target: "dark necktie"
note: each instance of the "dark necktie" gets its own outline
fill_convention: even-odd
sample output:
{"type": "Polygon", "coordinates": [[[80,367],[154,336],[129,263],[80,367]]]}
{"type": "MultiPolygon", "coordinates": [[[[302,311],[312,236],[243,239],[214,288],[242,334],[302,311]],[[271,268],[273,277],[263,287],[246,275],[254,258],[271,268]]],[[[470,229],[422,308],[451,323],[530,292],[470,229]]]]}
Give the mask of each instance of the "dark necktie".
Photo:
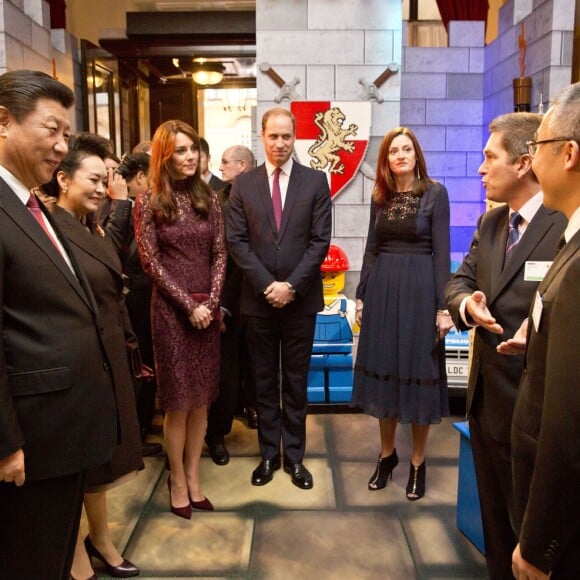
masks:
{"type": "Polygon", "coordinates": [[[31,193],[28,201],[26,205],[33,217],[34,217],[60,254],[62,255],[62,251],[57,242],[53,234],[51,233],[46,224],[43,217],[41,208],[35,195],[31,193]]]}
{"type": "Polygon", "coordinates": [[[506,257],[507,257],[513,248],[519,241],[519,234],[518,227],[522,220],[521,215],[517,212],[513,212],[509,219],[508,236],[505,253],[506,257]]]}
{"type": "Polygon", "coordinates": [[[272,188],[272,200],[274,215],[278,231],[280,230],[280,226],[282,217],[282,201],[279,178],[280,178],[281,168],[277,166],[274,172],[274,176],[272,188]]]}

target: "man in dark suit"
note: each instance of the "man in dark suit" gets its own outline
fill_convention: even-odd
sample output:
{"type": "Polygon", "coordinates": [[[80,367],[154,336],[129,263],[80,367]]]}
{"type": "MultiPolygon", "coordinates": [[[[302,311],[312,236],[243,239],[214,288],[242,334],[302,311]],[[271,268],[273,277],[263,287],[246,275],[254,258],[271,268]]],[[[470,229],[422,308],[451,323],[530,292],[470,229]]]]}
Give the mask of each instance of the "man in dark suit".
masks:
{"type": "Polygon", "coordinates": [[[305,449],[307,401],[306,391],[316,315],[324,306],[319,267],[326,256],[331,236],[331,201],[327,179],[324,173],[313,170],[293,161],[292,154],[295,137],[295,119],[287,109],[273,108],[263,114],[261,135],[266,155],[265,164],[236,178],[230,197],[227,224],[227,234],[231,255],[243,272],[241,303],[242,314],[247,317],[247,333],[258,415],[258,433],[262,460],[252,475],[252,485],[263,485],[271,481],[274,471],[280,468],[280,445],[283,449],[285,471],[291,474],[293,483],[304,490],[313,487],[312,475],[302,463],[305,449]],[[280,385],[278,378],[280,366],[282,376],[280,385]]]}
{"type": "Polygon", "coordinates": [[[580,358],[577,353],[580,336],[580,236],[580,82],[566,88],[557,98],[543,120],[530,148],[533,159],[533,169],[542,185],[545,206],[562,212],[569,220],[561,242],[565,242],[536,292],[530,309],[524,370],[515,407],[512,426],[513,507],[512,520],[519,541],[512,558],[514,577],[521,579],[545,579],[551,573],[552,580],[580,578],[580,497],[578,493],[580,478],[580,358]]]}
{"type": "Polygon", "coordinates": [[[214,191],[221,191],[226,185],[226,183],[213,174],[210,169],[211,156],[207,140],[200,136],[200,169],[202,178],[209,186],[214,191]]]}
{"type": "Polygon", "coordinates": [[[523,362],[522,357],[504,357],[495,350],[502,338],[511,337],[526,316],[539,280],[555,254],[558,240],[565,226],[564,216],[542,206],[540,186],[532,170],[526,142],[532,138],[541,121],[541,115],[529,113],[512,113],[496,118],[490,125],[490,136],[484,149],[484,160],[479,169],[488,201],[506,203],[481,216],[468,254],[446,288],[447,303],[456,327],[462,330],[476,326],[466,405],[469,422],[482,515],[487,567],[492,580],[511,578],[511,557],[516,541],[509,518],[511,491],[510,429],[513,409],[523,362]]]}
{"type": "Polygon", "coordinates": [[[5,578],[35,578],[68,579],[79,524],[84,484],[84,470],[109,461],[117,439],[117,414],[108,363],[103,353],[94,298],[69,246],[44,208],[39,206],[31,190],[50,180],[55,169],[66,154],[70,127],[67,109],[74,103],[74,96],[70,89],[43,73],[32,71],[12,71],[0,76],[0,336],[2,341],[0,351],[0,577],[5,578]]]}
{"type": "MultiPolygon", "coordinates": [[[[220,357],[223,362],[220,367],[220,385],[218,398],[212,403],[208,415],[208,421],[205,439],[212,460],[218,465],[225,465],[229,463],[230,456],[224,438],[231,430],[236,409],[241,393],[242,376],[240,355],[242,335],[242,324],[240,310],[240,296],[242,280],[242,273],[229,254],[228,256],[226,275],[221,297],[222,322],[220,345],[220,357]]],[[[254,169],[254,155],[250,149],[242,145],[234,145],[223,152],[220,168],[226,186],[218,193],[222,206],[222,214],[225,220],[227,215],[229,198],[234,180],[237,176],[254,169]]]]}

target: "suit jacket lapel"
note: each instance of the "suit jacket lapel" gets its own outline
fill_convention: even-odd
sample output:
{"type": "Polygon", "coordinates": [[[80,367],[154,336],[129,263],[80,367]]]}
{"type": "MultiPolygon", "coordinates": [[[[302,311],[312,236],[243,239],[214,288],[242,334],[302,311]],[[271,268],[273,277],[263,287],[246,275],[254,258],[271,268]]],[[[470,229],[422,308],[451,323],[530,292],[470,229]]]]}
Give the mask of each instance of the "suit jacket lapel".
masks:
{"type": "Polygon", "coordinates": [[[498,217],[498,222],[495,231],[495,235],[491,251],[490,276],[490,295],[487,297],[490,302],[497,294],[497,287],[501,277],[504,264],[505,254],[505,249],[507,241],[508,223],[508,210],[506,206],[505,214],[503,211],[498,217]]]}
{"type": "Polygon", "coordinates": [[[113,248],[106,245],[95,235],[91,234],[82,227],[75,218],[59,207],[54,207],[54,213],[63,232],[71,243],[75,245],[113,271],[116,275],[120,276],[121,265],[118,261],[118,256],[114,253],[113,248]]]}
{"type": "Polygon", "coordinates": [[[540,294],[543,294],[547,289],[558,273],[562,268],[580,249],[580,229],[563,248],[556,256],[544,279],[540,285],[538,290],[540,294]]]}
{"type": "Polygon", "coordinates": [[[282,215],[281,225],[278,237],[280,239],[283,237],[291,214],[300,190],[300,167],[295,161],[292,166],[292,169],[288,184],[282,215]]]}
{"type": "MultiPolygon", "coordinates": [[[[89,298],[82,287],[79,281],[62,256],[25,206],[16,195],[4,182],[0,180],[2,206],[4,207],[8,216],[48,257],[67,280],[75,291],[87,304],[93,310],[94,303],[89,298]]],[[[80,270],[74,261],[74,256],[65,238],[60,234],[60,230],[42,204],[41,209],[52,225],[54,230],[78,273],[80,270]]]]}
{"type": "MultiPolygon", "coordinates": [[[[546,235],[554,224],[550,217],[552,212],[551,212],[541,205],[536,214],[526,229],[521,239],[512,250],[508,260],[507,258],[505,266],[498,279],[496,284],[493,288],[493,293],[490,299],[490,303],[518,273],[524,265],[529,256],[546,235]]],[[[507,242],[507,221],[506,224],[506,234],[505,238],[507,242]]]]}
{"type": "Polygon", "coordinates": [[[264,163],[261,167],[262,171],[257,176],[258,182],[257,186],[258,194],[260,197],[259,203],[265,210],[266,216],[273,233],[277,236],[277,228],[273,210],[272,199],[266,165],[264,163]]]}

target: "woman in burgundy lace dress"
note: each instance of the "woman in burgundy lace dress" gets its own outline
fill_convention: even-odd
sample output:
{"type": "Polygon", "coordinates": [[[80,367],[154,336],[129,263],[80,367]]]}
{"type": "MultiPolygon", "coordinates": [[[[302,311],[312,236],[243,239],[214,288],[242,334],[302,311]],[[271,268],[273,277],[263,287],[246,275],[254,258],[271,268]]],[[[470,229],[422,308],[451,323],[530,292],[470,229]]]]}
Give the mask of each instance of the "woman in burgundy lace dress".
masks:
{"type": "Polygon", "coordinates": [[[152,191],[138,197],[135,206],[135,233],[143,268],[153,281],[152,309],[152,331],[160,404],[165,411],[164,432],[170,471],[168,482],[171,511],[180,517],[191,518],[192,508],[210,510],[214,507],[201,491],[199,476],[200,460],[207,420],[208,407],[218,395],[220,346],[219,299],[225,274],[226,256],[222,218],[218,199],[201,178],[199,167],[200,140],[193,128],[181,121],[167,121],[158,128],[153,138],[149,178],[152,191]]]}

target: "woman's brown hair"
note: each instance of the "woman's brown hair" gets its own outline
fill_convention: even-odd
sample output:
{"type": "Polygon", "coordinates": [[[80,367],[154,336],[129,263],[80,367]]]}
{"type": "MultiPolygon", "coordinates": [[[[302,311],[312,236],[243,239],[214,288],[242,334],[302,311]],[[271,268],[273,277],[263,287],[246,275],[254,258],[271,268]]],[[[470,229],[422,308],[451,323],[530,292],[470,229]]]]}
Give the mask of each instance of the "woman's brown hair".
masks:
{"type": "MultiPolygon", "coordinates": [[[[175,150],[175,142],[177,134],[181,133],[192,139],[195,149],[200,150],[200,140],[195,130],[185,122],[178,120],[170,120],[161,124],[157,129],[153,137],[149,170],[149,179],[151,186],[151,193],[150,206],[156,218],[162,222],[171,222],[175,219],[177,212],[177,206],[174,191],[178,179],[174,172],[171,158],[175,150]]],[[[183,181],[179,188],[188,194],[193,209],[206,219],[210,211],[210,188],[201,177],[199,162],[195,174],[183,181]]]]}
{"type": "Polygon", "coordinates": [[[414,194],[422,194],[433,182],[428,175],[424,155],[417,139],[413,132],[408,127],[396,127],[388,132],[383,139],[379,151],[377,163],[376,178],[372,196],[374,201],[380,205],[384,205],[390,201],[393,193],[397,191],[396,183],[389,165],[389,151],[393,140],[400,135],[405,135],[411,140],[414,148],[416,157],[415,174],[412,190],[414,194]]]}

